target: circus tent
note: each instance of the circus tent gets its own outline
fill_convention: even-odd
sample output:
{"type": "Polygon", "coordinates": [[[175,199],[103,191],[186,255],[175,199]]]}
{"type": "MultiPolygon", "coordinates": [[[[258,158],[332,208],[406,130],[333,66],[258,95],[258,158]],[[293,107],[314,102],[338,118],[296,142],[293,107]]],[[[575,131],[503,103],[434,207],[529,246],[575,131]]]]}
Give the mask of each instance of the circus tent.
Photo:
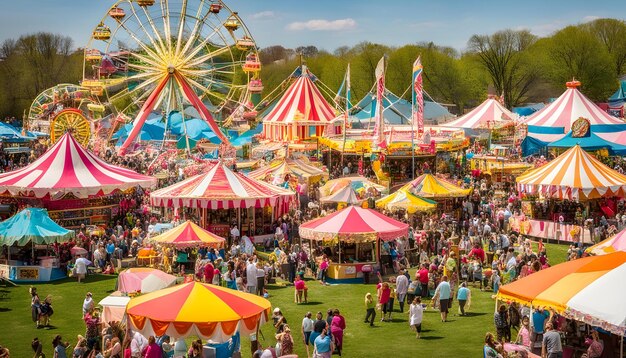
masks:
{"type": "Polygon", "coordinates": [[[511,112],[495,99],[493,98],[489,98],[480,105],[461,117],[447,123],[441,124],[441,126],[469,129],[489,129],[501,127],[512,124],[517,115],[511,112]]]}
{"type": "MultiPolygon", "coordinates": [[[[528,126],[528,132],[537,133],[546,133],[547,130],[557,127],[562,129],[562,134],[570,131],[574,122],[581,117],[588,119],[591,126],[600,125],[624,125],[623,121],[610,115],[599,107],[579,91],[580,82],[576,81],[567,82],[567,90],[555,101],[522,121],[528,126]]],[[[611,131],[626,129],[626,126],[620,126],[619,129],[612,129],[611,131]]]]}
{"type": "Polygon", "coordinates": [[[196,224],[190,221],[186,221],[186,222],[157,236],[151,238],[148,240],[167,246],[172,246],[180,249],[190,247],[211,247],[218,248],[224,246],[225,239],[213,233],[202,228],[196,224]]]}
{"type": "Polygon", "coordinates": [[[270,206],[275,207],[284,207],[296,197],[293,192],[285,190],[267,183],[250,178],[238,172],[234,172],[221,162],[212,166],[207,172],[194,176],[168,187],[150,193],[151,204],[154,206],[179,208],[183,207],[190,208],[218,209],[259,208],[270,206]]]}
{"type": "Polygon", "coordinates": [[[626,176],[606,166],[593,156],[584,151],[579,145],[575,145],[555,159],[543,166],[532,170],[517,178],[518,190],[522,193],[532,194],[541,193],[547,196],[562,199],[594,199],[602,197],[618,196],[623,198],[626,188],[626,176]]]}
{"type": "Polygon", "coordinates": [[[325,197],[320,198],[320,203],[345,203],[347,204],[356,205],[363,201],[358,199],[354,190],[349,184],[341,189],[330,195],[325,197]]]}
{"type": "Polygon", "coordinates": [[[269,174],[272,179],[278,176],[282,179],[287,174],[294,175],[299,178],[315,182],[319,181],[322,177],[328,177],[328,173],[324,170],[312,165],[305,159],[290,159],[284,158],[270,163],[270,165],[262,167],[249,173],[248,176],[254,179],[263,180],[267,179],[269,174]]]}
{"type": "Polygon", "coordinates": [[[304,68],[302,75],[293,82],[273,108],[263,117],[264,135],[266,139],[277,141],[294,141],[308,139],[313,135],[321,136],[325,128],[336,115],[335,110],[323,96],[315,84],[308,69],[304,68]]]}
{"type": "Polygon", "coordinates": [[[49,195],[52,198],[58,198],[70,193],[77,197],[82,198],[97,195],[107,195],[118,190],[124,191],[138,186],[149,188],[156,186],[156,178],[145,176],[128,169],[108,164],[95,155],[87,151],[74,139],[70,133],[65,133],[60,140],[38,159],[27,166],[11,172],[0,174],[0,193],[16,196],[33,196],[41,198],[49,195]]]}
{"type": "Polygon", "coordinates": [[[436,209],[437,203],[434,201],[411,194],[407,189],[401,189],[393,193],[376,201],[376,208],[382,208],[393,211],[400,210],[404,210],[411,214],[420,211],[432,211],[436,209]]]}

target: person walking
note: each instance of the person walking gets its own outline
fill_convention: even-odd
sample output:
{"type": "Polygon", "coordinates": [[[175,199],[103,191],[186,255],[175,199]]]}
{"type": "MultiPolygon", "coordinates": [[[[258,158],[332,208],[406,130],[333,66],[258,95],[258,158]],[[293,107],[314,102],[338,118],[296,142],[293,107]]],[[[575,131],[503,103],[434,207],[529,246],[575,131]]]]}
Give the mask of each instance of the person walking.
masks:
{"type": "Polygon", "coordinates": [[[445,274],[437,287],[434,294],[433,303],[433,307],[438,300],[442,322],[447,322],[447,317],[449,310],[449,303],[450,299],[451,291],[450,285],[448,281],[448,278],[445,274]]]}
{"type": "Polygon", "coordinates": [[[407,277],[406,277],[404,269],[400,269],[400,272],[396,279],[396,291],[401,313],[403,313],[404,305],[406,297],[408,290],[409,282],[407,277]]]}
{"type": "Polygon", "coordinates": [[[328,334],[326,327],[314,341],[314,349],[313,358],[331,358],[331,355],[334,350],[333,342],[328,334]]]}
{"type": "Polygon", "coordinates": [[[471,304],[471,292],[469,288],[467,288],[467,286],[466,282],[462,282],[464,283],[461,283],[460,287],[457,293],[457,299],[459,303],[459,308],[461,316],[465,316],[465,307],[469,308],[471,304]]]}
{"type": "Polygon", "coordinates": [[[340,313],[339,309],[334,309],[333,314],[331,325],[331,331],[338,355],[341,356],[341,353],[343,345],[344,330],[346,329],[346,324],[345,319],[340,313]]]}
{"type": "Polygon", "coordinates": [[[56,358],[67,358],[66,350],[69,345],[68,341],[64,343],[63,344],[61,335],[56,335],[52,342],[53,347],[54,349],[54,353],[53,357],[56,358]]]}
{"type": "Polygon", "coordinates": [[[546,331],[543,336],[542,347],[542,358],[562,358],[563,354],[561,338],[560,334],[553,327],[552,323],[548,322],[545,327],[546,331]]]}
{"type": "Polygon", "coordinates": [[[420,283],[421,287],[421,297],[424,298],[428,298],[429,296],[428,286],[429,280],[429,272],[428,267],[426,263],[423,263],[417,273],[416,278],[420,283]]]}
{"type": "Polygon", "coordinates": [[[303,336],[303,340],[307,351],[307,358],[311,357],[310,356],[309,348],[310,340],[311,335],[314,329],[314,322],[311,317],[312,317],[312,312],[308,311],[302,321],[301,331],[303,336]]]}
{"type": "Polygon", "coordinates": [[[383,282],[381,286],[378,305],[379,304],[380,306],[382,311],[382,315],[381,322],[386,320],[386,316],[388,308],[388,304],[390,299],[391,290],[388,283],[387,282],[383,282]]]}
{"type": "Polygon", "coordinates": [[[421,297],[415,297],[410,305],[409,310],[409,323],[411,327],[416,333],[416,338],[419,339],[422,330],[421,326],[423,317],[423,307],[421,303],[421,297]]]}
{"type": "Polygon", "coordinates": [[[496,328],[497,334],[497,341],[501,341],[510,342],[510,332],[509,319],[507,310],[506,305],[502,304],[499,307],[498,311],[494,313],[494,323],[496,328]]]}
{"type": "Polygon", "coordinates": [[[368,292],[365,297],[365,302],[366,314],[365,318],[364,323],[370,323],[370,326],[373,326],[376,315],[376,304],[373,299],[372,295],[368,292]]]}

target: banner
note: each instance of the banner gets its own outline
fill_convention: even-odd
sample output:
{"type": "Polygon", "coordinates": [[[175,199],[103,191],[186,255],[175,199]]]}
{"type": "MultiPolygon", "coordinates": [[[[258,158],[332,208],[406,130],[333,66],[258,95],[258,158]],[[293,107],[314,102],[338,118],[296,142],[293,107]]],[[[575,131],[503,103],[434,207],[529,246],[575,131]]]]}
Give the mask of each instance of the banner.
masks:
{"type": "Polygon", "coordinates": [[[376,80],[376,110],[375,121],[374,136],[375,146],[384,147],[384,118],[383,114],[384,110],[384,105],[383,101],[385,86],[385,57],[383,56],[378,63],[375,70],[376,80]]]}
{"type": "Polygon", "coordinates": [[[421,55],[416,60],[413,65],[413,73],[412,100],[412,104],[413,126],[417,129],[418,137],[422,138],[421,137],[424,132],[424,113],[423,90],[423,82],[422,77],[423,67],[421,63],[421,55]]]}

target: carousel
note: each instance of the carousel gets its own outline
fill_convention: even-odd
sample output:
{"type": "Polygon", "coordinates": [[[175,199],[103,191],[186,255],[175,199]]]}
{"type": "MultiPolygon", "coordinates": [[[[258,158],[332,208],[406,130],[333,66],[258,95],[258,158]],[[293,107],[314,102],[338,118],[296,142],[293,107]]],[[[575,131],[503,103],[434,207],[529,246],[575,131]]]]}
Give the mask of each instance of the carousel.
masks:
{"type": "MultiPolygon", "coordinates": [[[[382,251],[383,242],[395,240],[399,238],[408,236],[408,225],[388,217],[372,209],[365,209],[355,206],[351,206],[329,215],[312,220],[301,225],[299,229],[300,238],[311,240],[311,247],[314,247],[313,242],[322,247],[330,261],[328,272],[329,279],[342,282],[354,282],[373,271],[384,270],[384,265],[381,261],[381,257],[390,255],[382,251]]],[[[321,261],[322,257],[317,257],[316,261],[321,261]]]]}

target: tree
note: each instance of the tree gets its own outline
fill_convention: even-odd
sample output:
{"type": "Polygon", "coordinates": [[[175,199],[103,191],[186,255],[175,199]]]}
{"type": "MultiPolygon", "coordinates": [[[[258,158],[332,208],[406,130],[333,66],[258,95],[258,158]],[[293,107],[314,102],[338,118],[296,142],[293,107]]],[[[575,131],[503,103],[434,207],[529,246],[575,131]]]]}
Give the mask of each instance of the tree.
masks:
{"type": "Polygon", "coordinates": [[[526,30],[516,31],[510,29],[497,32],[490,36],[484,35],[473,35],[468,42],[469,51],[477,55],[480,63],[488,72],[493,85],[498,93],[504,94],[505,103],[509,108],[521,103],[525,99],[526,95],[539,78],[539,73],[536,65],[533,65],[527,55],[527,49],[537,41],[537,37],[526,30]]]}
{"type": "Polygon", "coordinates": [[[613,61],[615,74],[619,76],[623,75],[626,71],[626,24],[623,20],[611,19],[600,19],[587,23],[585,27],[589,31],[602,43],[610,55],[613,61]]]}
{"type": "Polygon", "coordinates": [[[570,80],[574,77],[582,83],[581,90],[594,101],[605,101],[615,88],[617,80],[610,54],[600,40],[582,26],[569,26],[554,34],[551,38],[546,41],[546,52],[550,61],[546,64],[549,69],[548,75],[553,84],[563,86],[564,82],[570,80]]]}
{"type": "Polygon", "coordinates": [[[304,58],[308,58],[316,56],[319,52],[318,48],[315,46],[300,46],[295,49],[296,54],[301,54],[304,58]]]}
{"type": "Polygon", "coordinates": [[[259,50],[259,54],[260,60],[262,64],[267,65],[280,60],[285,60],[289,55],[290,50],[287,49],[279,45],[271,46],[259,50]]]}

